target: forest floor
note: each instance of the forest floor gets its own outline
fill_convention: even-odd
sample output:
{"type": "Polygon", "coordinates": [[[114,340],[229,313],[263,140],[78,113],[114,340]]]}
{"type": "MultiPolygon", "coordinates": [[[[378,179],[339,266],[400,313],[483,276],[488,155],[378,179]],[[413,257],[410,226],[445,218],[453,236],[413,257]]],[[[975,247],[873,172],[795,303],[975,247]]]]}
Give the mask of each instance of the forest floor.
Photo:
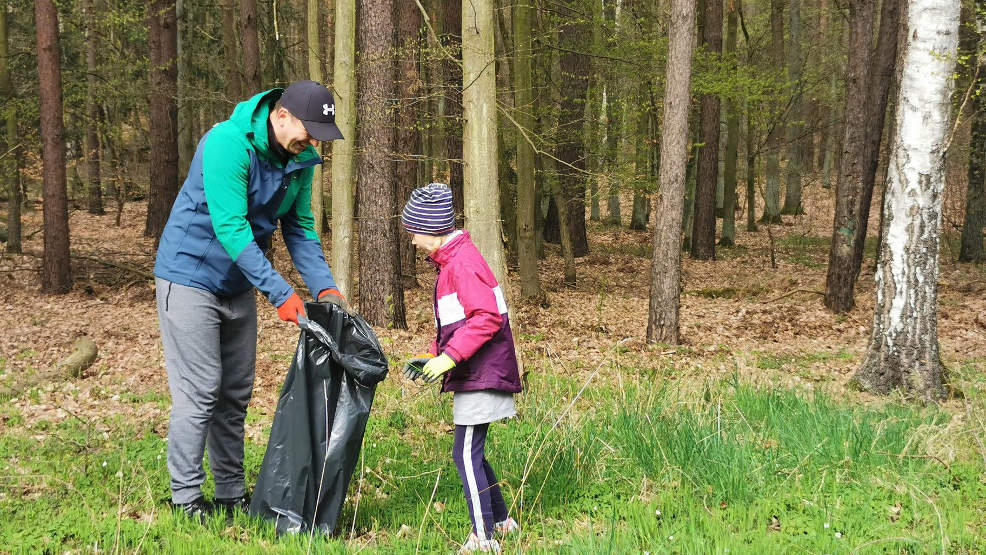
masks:
{"type": "MultiPolygon", "coordinates": [[[[745,231],[745,216],[737,214],[737,246],[717,249],[717,261],[695,261],[684,255],[680,346],[646,344],[651,233],[589,222],[590,254],[577,262],[578,285],[565,288],[557,245],[548,245],[539,271],[548,306],[513,303],[512,326],[526,374],[527,393],[518,398],[519,423],[503,425],[503,441],[517,444],[494,463],[524,467],[503,470],[509,502],[523,505],[527,533],[513,547],[531,551],[617,549],[700,552],[707,546],[776,550],[840,551],[872,545],[885,549],[963,551],[986,549],[982,533],[986,418],[986,267],[955,264],[954,237],[942,242],[938,332],[952,396],[937,407],[916,407],[897,395],[875,397],[850,387],[869,338],[874,303],[873,260],[875,237],[868,238],[863,272],[856,287],[856,308],[844,316],[831,314],[822,305],[831,223],[831,191],[810,187],[805,195],[806,214],[754,233],[745,231]],[[844,424],[854,430],[841,445],[846,450],[863,436],[873,440],[858,454],[861,462],[889,433],[881,420],[907,423],[890,455],[855,469],[845,451],[816,462],[831,438],[822,438],[803,454],[793,445],[810,442],[811,429],[844,424]],[[865,518],[837,530],[789,527],[785,511],[801,514],[831,487],[823,517],[863,505],[880,512],[880,527],[867,527],[865,518]],[[757,449],[785,448],[785,433],[768,415],[780,407],[805,418],[775,478],[753,479],[770,465],[757,449]],[[663,450],[676,443],[703,444],[733,425],[740,427],[712,452],[693,453],[697,459],[677,458],[663,450]],[[914,486],[877,500],[867,488],[863,502],[838,488],[870,482],[860,476],[875,476],[881,490],[906,481],[914,486]],[[550,469],[568,458],[571,485],[555,483],[550,469]],[[686,436],[643,437],[663,422],[686,436]],[[661,508],[684,502],[679,520],[661,519],[661,508]],[[599,486],[635,460],[623,476],[630,485],[599,486]],[[796,484],[816,493],[798,490],[781,506],[779,490],[796,484]],[[552,457],[543,477],[532,469],[539,456],[552,457]],[[952,485],[923,482],[943,472],[952,476],[952,485]],[[699,469],[735,466],[735,477],[699,469]],[[760,426],[749,416],[769,404],[760,426]],[[749,446],[754,428],[764,442],[759,448],[749,446]],[[636,439],[620,435],[643,424],[636,439]],[[659,469],[648,466],[661,452],[664,462],[659,469]],[[810,467],[819,475],[799,483],[810,467]],[[909,517],[896,527],[902,506],[909,517]],[[783,529],[783,541],[768,535],[783,529]]],[[[143,237],[144,204],[127,204],[116,227],[113,213],[97,217],[76,209],[69,214],[75,286],[68,295],[41,295],[38,277],[43,246],[40,209],[24,213],[24,255],[0,257],[0,385],[0,460],[0,526],[0,552],[122,549],[128,551],[210,550],[236,553],[246,547],[312,550],[312,544],[279,543],[250,524],[217,525],[210,536],[178,522],[183,544],[170,544],[161,528],[174,524],[166,513],[167,475],[162,456],[169,404],[153,291],[153,244],[143,237]],[[77,378],[56,375],[56,366],[86,336],[100,349],[96,362],[77,378]],[[22,503],[39,505],[60,515],[59,526],[36,527],[37,512],[22,503]],[[99,495],[85,488],[89,480],[107,491],[99,495]],[[46,468],[46,461],[66,464],[65,472],[46,468]]],[[[430,268],[422,262],[417,269],[422,286],[405,291],[408,330],[376,329],[392,365],[392,375],[378,390],[361,468],[350,497],[365,501],[343,513],[353,526],[346,537],[315,549],[450,550],[464,537],[465,508],[448,452],[451,404],[396,373],[401,361],[427,347],[433,332],[430,268]]],[[[259,338],[256,386],[247,423],[247,481],[255,479],[285,372],[293,355],[298,333],[258,294],[259,338]]],[[[275,252],[279,269],[290,266],[282,243],[275,252]]]]}

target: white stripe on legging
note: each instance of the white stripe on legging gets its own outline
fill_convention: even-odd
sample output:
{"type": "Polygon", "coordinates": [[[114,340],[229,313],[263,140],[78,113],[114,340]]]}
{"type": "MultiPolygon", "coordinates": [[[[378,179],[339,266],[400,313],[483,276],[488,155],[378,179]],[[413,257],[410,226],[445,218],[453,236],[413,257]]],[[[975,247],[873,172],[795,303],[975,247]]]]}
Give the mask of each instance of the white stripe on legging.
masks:
{"type": "Polygon", "coordinates": [[[463,461],[468,487],[471,491],[471,500],[475,522],[477,536],[481,541],[487,539],[485,535],[485,527],[479,493],[473,469],[472,450],[472,443],[474,426],[466,426],[465,436],[463,443],[463,461]]]}

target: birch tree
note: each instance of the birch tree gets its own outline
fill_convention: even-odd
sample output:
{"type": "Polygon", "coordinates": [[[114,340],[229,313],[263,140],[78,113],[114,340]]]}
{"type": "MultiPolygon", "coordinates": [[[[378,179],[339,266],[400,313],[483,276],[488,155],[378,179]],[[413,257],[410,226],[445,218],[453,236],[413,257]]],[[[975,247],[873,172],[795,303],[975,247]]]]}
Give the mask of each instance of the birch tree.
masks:
{"type": "Polygon", "coordinates": [[[659,175],[659,188],[654,211],[661,215],[654,227],[653,252],[650,273],[650,297],[646,337],[649,342],[678,343],[681,275],[681,250],[682,210],[688,149],[689,90],[691,73],[692,43],[694,36],[695,0],[672,0],[664,106],[663,128],[659,175]]]}
{"type": "Polygon", "coordinates": [[[888,169],[884,209],[884,229],[876,275],[876,302],[872,334],[864,361],[855,377],[864,389],[885,394],[898,386],[906,393],[927,402],[944,397],[943,366],[940,356],[937,329],[938,267],[945,172],[945,156],[949,129],[952,77],[957,48],[960,5],[959,0],[909,0],[907,12],[908,23],[895,125],[895,140],[888,169]]]}

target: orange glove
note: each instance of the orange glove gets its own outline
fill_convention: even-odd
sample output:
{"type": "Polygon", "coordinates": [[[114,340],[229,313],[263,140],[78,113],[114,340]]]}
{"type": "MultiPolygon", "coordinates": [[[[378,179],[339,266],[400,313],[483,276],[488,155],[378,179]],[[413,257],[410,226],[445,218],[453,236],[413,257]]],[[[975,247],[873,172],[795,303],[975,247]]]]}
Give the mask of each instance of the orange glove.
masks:
{"type": "Polygon", "coordinates": [[[348,314],[352,315],[355,313],[341,292],[334,288],[321,290],[318,295],[318,302],[323,303],[331,303],[336,305],[348,314]]]}
{"type": "Polygon", "coordinates": [[[280,305],[277,308],[278,315],[282,321],[290,321],[297,325],[298,323],[298,315],[305,315],[304,303],[296,293],[292,293],[292,295],[280,305]]]}
{"type": "Polygon", "coordinates": [[[326,289],[319,292],[318,297],[318,302],[332,302],[341,305],[346,304],[345,297],[341,293],[341,292],[334,288],[326,289]],[[338,298],[340,302],[339,302],[334,298],[338,298]]]}

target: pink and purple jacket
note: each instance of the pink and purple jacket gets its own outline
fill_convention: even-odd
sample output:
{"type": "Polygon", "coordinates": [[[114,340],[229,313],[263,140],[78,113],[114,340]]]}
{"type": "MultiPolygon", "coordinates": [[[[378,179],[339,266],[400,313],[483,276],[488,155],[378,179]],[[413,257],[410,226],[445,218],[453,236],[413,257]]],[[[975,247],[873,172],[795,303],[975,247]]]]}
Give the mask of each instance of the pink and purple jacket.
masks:
{"type": "Polygon", "coordinates": [[[427,259],[437,268],[434,303],[437,335],[431,349],[432,354],[445,353],[456,362],[456,366],[444,376],[442,391],[470,391],[492,389],[514,393],[522,391],[514,345],[503,292],[487,263],[465,231],[456,231],[451,240],[443,245],[427,259]]]}

